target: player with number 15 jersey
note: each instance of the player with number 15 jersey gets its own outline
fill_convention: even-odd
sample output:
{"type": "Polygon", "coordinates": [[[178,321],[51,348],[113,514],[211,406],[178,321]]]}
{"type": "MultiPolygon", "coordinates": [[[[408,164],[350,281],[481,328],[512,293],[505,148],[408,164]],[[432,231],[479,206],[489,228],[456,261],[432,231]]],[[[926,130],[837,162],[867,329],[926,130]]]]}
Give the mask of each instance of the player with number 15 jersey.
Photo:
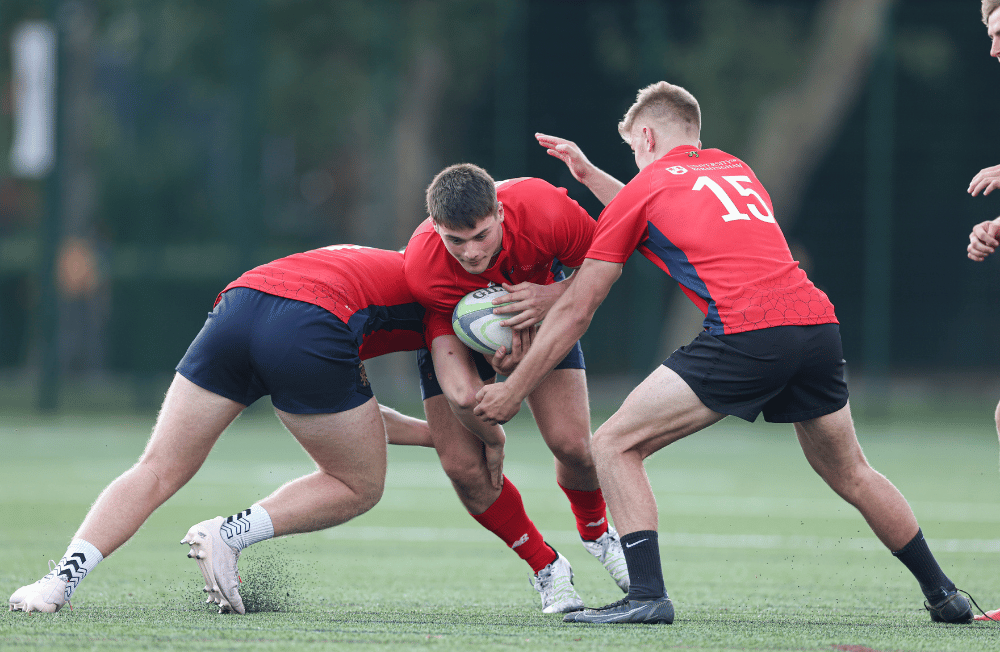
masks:
{"type": "Polygon", "coordinates": [[[830,300],[811,282],[793,258],[775,218],[770,199],[751,169],[744,162],[720,150],[680,146],[644,169],[622,189],[600,216],[594,241],[586,257],[609,262],[624,263],[635,249],[679,282],[686,295],[706,314],[704,326],[713,335],[730,334],[778,326],[838,323],[830,300]]]}

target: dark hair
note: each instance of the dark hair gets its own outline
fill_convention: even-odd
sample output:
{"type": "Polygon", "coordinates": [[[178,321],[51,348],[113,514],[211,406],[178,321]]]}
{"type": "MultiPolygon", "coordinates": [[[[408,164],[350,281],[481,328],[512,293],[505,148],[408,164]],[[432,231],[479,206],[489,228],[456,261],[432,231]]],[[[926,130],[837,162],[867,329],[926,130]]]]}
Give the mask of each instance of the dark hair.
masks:
{"type": "Polygon", "coordinates": [[[426,199],[428,213],[433,221],[450,229],[474,229],[482,219],[496,212],[497,204],[495,181],[485,170],[473,164],[463,163],[447,167],[436,175],[427,190],[426,199]]]}

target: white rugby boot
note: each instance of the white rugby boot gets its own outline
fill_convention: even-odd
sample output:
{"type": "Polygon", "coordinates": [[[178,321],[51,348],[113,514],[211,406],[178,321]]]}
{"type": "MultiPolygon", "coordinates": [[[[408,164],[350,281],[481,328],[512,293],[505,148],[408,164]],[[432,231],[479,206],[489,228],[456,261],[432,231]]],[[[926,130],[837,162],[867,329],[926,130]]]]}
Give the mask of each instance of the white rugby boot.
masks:
{"type": "Polygon", "coordinates": [[[544,613],[565,613],[583,609],[585,605],[573,586],[573,572],[567,559],[557,552],[557,559],[542,569],[535,575],[533,583],[535,590],[540,593],[544,613]]]}
{"type": "Polygon", "coordinates": [[[205,582],[204,590],[209,596],[206,602],[218,604],[220,613],[235,612],[239,614],[245,614],[245,608],[239,592],[240,579],[237,566],[239,554],[221,538],[220,528],[225,518],[221,516],[193,525],[180,543],[190,545],[188,557],[196,560],[205,582]]]}
{"type": "MultiPolygon", "coordinates": [[[[40,580],[32,584],[20,587],[9,597],[9,611],[16,611],[52,613],[58,612],[64,604],[68,603],[65,596],[67,586],[67,582],[57,575],[53,569],[40,580]]],[[[50,568],[55,566],[54,561],[49,561],[50,568]]]]}
{"type": "Polygon", "coordinates": [[[623,592],[628,593],[630,582],[627,564],[619,536],[614,527],[609,526],[608,531],[595,541],[582,540],[583,546],[596,558],[601,562],[623,592]]]}

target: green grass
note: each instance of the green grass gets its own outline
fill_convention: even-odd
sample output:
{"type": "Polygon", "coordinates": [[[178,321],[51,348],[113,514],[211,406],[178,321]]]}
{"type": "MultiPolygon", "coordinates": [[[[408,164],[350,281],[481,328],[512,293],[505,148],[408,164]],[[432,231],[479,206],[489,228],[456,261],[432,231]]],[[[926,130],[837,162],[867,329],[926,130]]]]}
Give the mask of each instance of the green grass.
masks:
{"type": "MultiPolygon", "coordinates": [[[[816,477],[801,456],[790,427],[727,420],[654,456],[646,465],[659,502],[661,548],[667,587],[678,611],[673,626],[565,626],[559,617],[541,615],[526,565],[463,512],[431,450],[392,447],[385,497],[374,510],[337,529],[262,543],[247,550],[241,561],[246,601],[259,611],[243,617],[218,615],[202,602],[200,574],[178,542],[192,522],[236,512],[288,480],[311,470],[309,460],[267,410],[255,409],[228,430],[197,477],[158,511],[132,541],[99,566],[74,595],[74,608],[54,615],[1,612],[0,649],[227,650],[341,649],[364,650],[600,650],[637,648],[675,650],[996,650],[1000,645],[1000,624],[933,625],[914,580],[877,542],[861,518],[816,477]]],[[[45,573],[47,559],[58,559],[94,497],[140,454],[152,421],[148,417],[91,415],[74,418],[7,417],[0,426],[0,590],[9,592],[45,573]]],[[[909,499],[945,571],[987,609],[1000,607],[1000,575],[996,571],[1000,540],[1000,513],[990,499],[997,494],[997,445],[988,407],[977,425],[923,418],[919,424],[862,425],[864,449],[873,465],[891,478],[909,499]]],[[[621,594],[600,566],[579,546],[565,498],[555,485],[551,457],[529,422],[520,416],[508,426],[507,474],[522,492],[529,513],[548,540],[572,561],[580,594],[592,607],[618,599],[621,594]]]]}

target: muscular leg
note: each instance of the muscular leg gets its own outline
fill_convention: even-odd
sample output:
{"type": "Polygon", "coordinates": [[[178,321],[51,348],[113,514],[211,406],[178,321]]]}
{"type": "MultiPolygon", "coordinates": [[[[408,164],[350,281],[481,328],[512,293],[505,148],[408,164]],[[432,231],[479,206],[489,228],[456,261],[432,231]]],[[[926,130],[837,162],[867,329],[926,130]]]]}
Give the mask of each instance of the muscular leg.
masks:
{"type": "Polygon", "coordinates": [[[619,410],[596,431],[593,440],[594,457],[602,489],[619,533],[624,534],[642,530],[656,530],[658,525],[656,502],[643,466],[643,459],[669,444],[721,420],[725,415],[715,412],[704,406],[687,384],[673,370],[661,365],[630,393],[619,410]]]}
{"type": "Polygon", "coordinates": [[[600,487],[592,455],[588,395],[584,369],[556,369],[551,372],[528,397],[527,401],[543,438],[555,456],[556,481],[564,488],[581,491],[595,491],[600,487]]]}
{"type": "Polygon", "coordinates": [[[88,541],[106,557],[127,541],[159,506],[189,481],[201,466],[212,447],[225,429],[246,406],[203,389],[177,373],[166,396],[146,449],[138,462],[109,485],[100,495],[88,513],[74,538],[88,541]]]}
{"type": "Polygon", "coordinates": [[[462,425],[453,412],[445,396],[441,394],[424,400],[424,409],[433,444],[439,456],[443,469],[451,481],[460,500],[469,512],[474,515],[483,514],[497,499],[502,491],[492,486],[486,466],[483,443],[462,425]]]}
{"type": "Polygon", "coordinates": [[[276,409],[279,418],[319,467],[315,472],[287,483],[259,503],[270,516],[276,536],[320,530],[340,524],[371,509],[380,499],[383,493],[386,470],[386,437],[384,425],[377,401],[373,398],[364,404],[345,412],[329,414],[291,414],[276,409]]]}
{"type": "Polygon", "coordinates": [[[833,490],[859,510],[880,541],[892,551],[899,551],[917,534],[918,524],[906,500],[890,481],[869,466],[856,437],[849,405],[836,412],[795,425],[797,436],[808,461],[833,490]]]}

